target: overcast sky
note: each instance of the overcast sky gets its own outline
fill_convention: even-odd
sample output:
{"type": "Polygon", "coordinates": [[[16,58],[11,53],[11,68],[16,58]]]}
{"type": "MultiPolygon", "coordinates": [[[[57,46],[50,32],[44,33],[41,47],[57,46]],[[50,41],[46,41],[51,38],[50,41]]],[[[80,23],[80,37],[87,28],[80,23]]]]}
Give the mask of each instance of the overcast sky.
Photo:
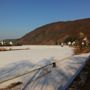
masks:
{"type": "Polygon", "coordinates": [[[18,38],[21,37],[32,30],[38,27],[52,22],[63,21],[73,20],[77,19],[86,18],[90,18],[90,0],[0,0],[0,39],[14,38],[18,38]]]}

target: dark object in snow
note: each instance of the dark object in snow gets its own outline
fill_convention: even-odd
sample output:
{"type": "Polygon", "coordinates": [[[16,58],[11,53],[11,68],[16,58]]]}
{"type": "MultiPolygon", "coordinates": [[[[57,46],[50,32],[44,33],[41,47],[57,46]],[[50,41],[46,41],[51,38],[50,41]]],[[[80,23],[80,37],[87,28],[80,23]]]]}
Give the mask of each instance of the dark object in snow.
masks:
{"type": "Polygon", "coordinates": [[[53,68],[57,67],[56,66],[56,62],[51,63],[53,64],[53,68]]]}

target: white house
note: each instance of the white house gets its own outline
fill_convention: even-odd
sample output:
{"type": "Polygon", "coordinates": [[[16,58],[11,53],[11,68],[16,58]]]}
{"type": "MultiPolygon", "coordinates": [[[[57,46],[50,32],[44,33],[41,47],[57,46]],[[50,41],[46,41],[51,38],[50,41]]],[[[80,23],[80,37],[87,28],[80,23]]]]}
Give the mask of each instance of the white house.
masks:
{"type": "Polygon", "coordinates": [[[68,44],[70,47],[72,43],[69,41],[68,44]]]}
{"type": "Polygon", "coordinates": [[[77,43],[74,41],[73,40],[72,45],[75,45],[77,43]]]}
{"type": "Polygon", "coordinates": [[[1,43],[0,41],[1,45],[4,45],[4,42],[2,40],[1,43]]]}
{"type": "Polygon", "coordinates": [[[8,43],[11,45],[13,45],[13,42],[11,41],[8,43]]]}

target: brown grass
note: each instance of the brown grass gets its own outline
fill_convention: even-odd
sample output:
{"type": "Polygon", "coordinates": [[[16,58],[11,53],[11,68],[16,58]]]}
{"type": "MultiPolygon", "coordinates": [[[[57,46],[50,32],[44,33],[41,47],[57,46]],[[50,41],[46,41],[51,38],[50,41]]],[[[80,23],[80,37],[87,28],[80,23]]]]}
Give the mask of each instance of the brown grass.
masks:
{"type": "Polygon", "coordinates": [[[19,49],[13,49],[11,48],[7,49],[3,47],[0,47],[0,51],[8,51],[19,50],[29,50],[29,48],[19,49]]]}
{"type": "Polygon", "coordinates": [[[78,46],[74,48],[74,54],[77,54],[88,53],[90,52],[90,47],[82,47],[82,48],[79,46],[78,46]]]}
{"type": "Polygon", "coordinates": [[[0,47],[0,51],[7,51],[7,49],[3,47],[0,47]]]}

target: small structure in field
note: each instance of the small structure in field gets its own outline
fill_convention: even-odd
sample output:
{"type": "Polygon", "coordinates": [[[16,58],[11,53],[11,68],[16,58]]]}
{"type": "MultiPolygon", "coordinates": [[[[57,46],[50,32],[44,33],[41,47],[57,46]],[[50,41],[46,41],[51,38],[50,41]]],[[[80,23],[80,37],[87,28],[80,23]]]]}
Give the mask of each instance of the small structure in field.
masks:
{"type": "Polygon", "coordinates": [[[72,46],[75,46],[76,44],[76,42],[74,40],[72,43],[72,46]]]}
{"type": "Polygon", "coordinates": [[[69,47],[70,45],[71,47],[72,43],[70,41],[67,43],[69,47]]]}
{"type": "Polygon", "coordinates": [[[61,47],[65,46],[64,45],[64,43],[61,43],[61,47]]]}
{"type": "Polygon", "coordinates": [[[9,43],[12,47],[13,43],[11,40],[9,43]]]}
{"type": "Polygon", "coordinates": [[[2,45],[4,45],[4,42],[2,40],[0,43],[2,45]]]}

